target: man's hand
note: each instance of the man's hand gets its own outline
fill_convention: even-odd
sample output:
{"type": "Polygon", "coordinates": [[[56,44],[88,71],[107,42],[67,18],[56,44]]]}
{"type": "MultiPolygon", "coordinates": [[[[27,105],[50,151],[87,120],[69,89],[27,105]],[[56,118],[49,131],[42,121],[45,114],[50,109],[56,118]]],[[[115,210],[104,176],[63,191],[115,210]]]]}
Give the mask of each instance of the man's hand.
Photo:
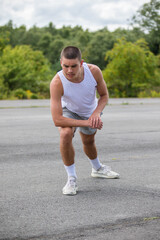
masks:
{"type": "Polygon", "coordinates": [[[101,119],[100,114],[93,113],[88,120],[89,120],[89,127],[94,128],[101,130],[103,126],[103,123],[101,119]]]}

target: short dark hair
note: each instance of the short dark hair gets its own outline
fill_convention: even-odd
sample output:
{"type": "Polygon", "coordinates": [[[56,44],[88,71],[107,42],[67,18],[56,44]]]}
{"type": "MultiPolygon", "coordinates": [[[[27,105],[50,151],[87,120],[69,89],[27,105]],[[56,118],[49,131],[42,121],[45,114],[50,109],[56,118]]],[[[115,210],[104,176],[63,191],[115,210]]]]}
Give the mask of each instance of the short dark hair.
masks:
{"type": "Polygon", "coordinates": [[[80,62],[81,60],[81,53],[80,49],[74,46],[68,46],[66,47],[62,50],[60,57],[62,57],[60,58],[65,57],[67,59],[74,59],[78,58],[80,62]]]}

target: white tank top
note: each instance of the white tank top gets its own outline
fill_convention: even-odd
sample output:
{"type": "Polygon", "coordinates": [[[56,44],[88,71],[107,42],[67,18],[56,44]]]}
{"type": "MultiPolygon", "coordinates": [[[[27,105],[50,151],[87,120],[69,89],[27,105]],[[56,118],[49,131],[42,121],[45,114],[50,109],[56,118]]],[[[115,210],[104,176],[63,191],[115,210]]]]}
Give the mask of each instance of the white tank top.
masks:
{"type": "Polygon", "coordinates": [[[62,104],[62,107],[66,107],[69,110],[79,115],[80,116],[89,118],[95,109],[96,109],[97,105],[96,91],[97,83],[90,70],[86,63],[83,63],[84,73],[84,80],[79,83],[74,83],[68,80],[67,79],[64,75],[62,70],[58,72],[58,74],[61,80],[63,87],[64,95],[63,95],[61,100],[62,104]]]}

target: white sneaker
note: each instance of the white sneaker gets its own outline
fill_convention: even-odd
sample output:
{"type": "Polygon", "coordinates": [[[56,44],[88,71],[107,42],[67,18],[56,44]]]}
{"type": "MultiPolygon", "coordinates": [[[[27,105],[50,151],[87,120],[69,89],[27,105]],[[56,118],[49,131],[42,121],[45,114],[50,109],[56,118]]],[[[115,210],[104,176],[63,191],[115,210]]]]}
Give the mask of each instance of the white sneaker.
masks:
{"type": "Polygon", "coordinates": [[[92,170],[91,176],[93,177],[102,178],[112,179],[119,178],[120,175],[117,173],[113,171],[112,172],[110,167],[105,165],[101,165],[101,168],[97,170],[96,171],[93,167],[92,170]]]}
{"type": "Polygon", "coordinates": [[[63,191],[63,194],[68,195],[76,195],[77,193],[78,188],[76,182],[76,178],[74,177],[69,177],[68,181],[67,182],[62,191],[63,191]]]}

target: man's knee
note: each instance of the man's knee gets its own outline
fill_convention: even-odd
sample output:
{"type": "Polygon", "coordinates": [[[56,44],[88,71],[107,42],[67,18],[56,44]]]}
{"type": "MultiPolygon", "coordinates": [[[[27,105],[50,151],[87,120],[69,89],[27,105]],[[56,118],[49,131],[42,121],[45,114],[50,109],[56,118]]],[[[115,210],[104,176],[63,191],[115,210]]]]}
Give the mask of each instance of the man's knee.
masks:
{"type": "Polygon", "coordinates": [[[95,142],[95,136],[94,138],[95,134],[93,135],[84,135],[83,133],[83,137],[81,134],[82,138],[82,141],[85,146],[89,145],[93,145],[95,142]]]}
{"type": "Polygon", "coordinates": [[[65,142],[66,143],[70,143],[68,142],[72,141],[73,135],[73,129],[69,127],[65,127],[67,128],[61,128],[60,131],[60,137],[61,141],[65,142]]]}

